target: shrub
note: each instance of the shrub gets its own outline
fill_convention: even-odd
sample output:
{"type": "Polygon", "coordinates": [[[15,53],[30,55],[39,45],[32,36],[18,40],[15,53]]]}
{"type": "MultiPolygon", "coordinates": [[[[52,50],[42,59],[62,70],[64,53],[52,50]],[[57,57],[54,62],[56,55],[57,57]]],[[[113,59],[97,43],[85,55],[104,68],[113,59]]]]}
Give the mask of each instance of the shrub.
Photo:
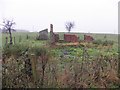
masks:
{"type": "Polygon", "coordinates": [[[30,47],[30,53],[37,55],[35,56],[47,55],[48,53],[48,49],[44,47],[36,46],[32,46],[34,47],[30,47]]]}
{"type": "Polygon", "coordinates": [[[115,43],[113,41],[109,40],[101,41],[103,40],[97,40],[93,41],[93,44],[101,45],[105,46],[109,45],[113,45],[115,43]]]}
{"type": "Polygon", "coordinates": [[[31,50],[33,53],[34,55],[35,53],[35,55],[40,62],[42,71],[42,74],[40,84],[42,88],[44,84],[44,82],[45,72],[47,63],[49,59],[49,48],[41,47],[40,47],[34,46],[36,47],[32,47],[31,50]]]}
{"type": "Polygon", "coordinates": [[[113,45],[114,43],[114,41],[109,40],[108,43],[109,45],[113,45]]]}
{"type": "Polygon", "coordinates": [[[100,45],[102,42],[102,40],[94,40],[93,43],[94,44],[100,45]]]}
{"type": "Polygon", "coordinates": [[[29,48],[25,45],[17,44],[13,45],[7,45],[3,47],[3,54],[9,57],[9,56],[14,55],[15,57],[19,57],[22,53],[28,49],[29,48]]]}
{"type": "Polygon", "coordinates": [[[2,51],[3,53],[2,52],[3,56],[5,56],[9,57],[11,55],[11,51],[9,45],[5,45],[7,46],[4,46],[2,51]]]}
{"type": "Polygon", "coordinates": [[[110,40],[107,40],[103,41],[103,43],[104,46],[110,45],[113,45],[114,42],[110,40]]]}

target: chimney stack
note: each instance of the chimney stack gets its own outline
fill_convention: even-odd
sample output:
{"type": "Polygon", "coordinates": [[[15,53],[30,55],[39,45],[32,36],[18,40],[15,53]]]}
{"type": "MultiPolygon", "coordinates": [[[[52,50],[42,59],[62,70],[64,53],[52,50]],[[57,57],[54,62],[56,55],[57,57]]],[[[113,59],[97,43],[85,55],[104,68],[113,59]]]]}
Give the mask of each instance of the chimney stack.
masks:
{"type": "Polygon", "coordinates": [[[50,32],[53,32],[53,24],[50,24],[50,32]]]}

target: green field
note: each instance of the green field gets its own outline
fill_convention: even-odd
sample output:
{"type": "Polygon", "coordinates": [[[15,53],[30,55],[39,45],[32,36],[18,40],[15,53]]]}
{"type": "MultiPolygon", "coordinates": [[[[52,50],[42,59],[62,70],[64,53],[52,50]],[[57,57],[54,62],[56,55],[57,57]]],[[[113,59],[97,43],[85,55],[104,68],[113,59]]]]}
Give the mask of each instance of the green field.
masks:
{"type": "MultiPolygon", "coordinates": [[[[15,33],[11,34],[14,36],[12,37],[15,37],[15,44],[19,44],[19,43],[31,46],[33,45],[34,47],[34,45],[37,46],[35,45],[40,46],[45,44],[49,41],[46,41],[36,40],[36,38],[38,35],[38,33],[34,32],[27,32],[29,33],[25,32],[27,33],[23,32],[25,33],[15,33]],[[27,40],[27,35],[29,37],[27,40]]],[[[114,41],[114,45],[112,46],[111,50],[113,50],[113,52],[117,52],[118,48],[118,35],[116,34],[95,34],[81,33],[74,33],[77,34],[79,36],[79,40],[83,40],[84,34],[90,35],[93,36],[94,39],[97,40],[103,40],[101,41],[109,40],[114,41]],[[107,36],[106,37],[106,38],[103,37],[107,36]]],[[[4,46],[6,41],[5,38],[8,37],[8,43],[9,41],[9,34],[2,34],[2,45],[4,46]]],[[[64,38],[64,33],[62,32],[60,33],[59,31],[60,40],[63,40],[64,38]]],[[[91,47],[94,49],[95,49],[95,47],[91,47]]],[[[104,49],[103,52],[105,51],[104,49]]],[[[13,39],[14,42],[14,38],[13,39]]],[[[94,53],[96,53],[95,51],[94,53]]],[[[102,48],[101,49],[102,51],[102,48]]]]}
{"type": "MultiPolygon", "coordinates": [[[[99,34],[85,33],[71,33],[73,34],[77,34],[79,36],[79,40],[83,40],[84,36],[84,34],[90,35],[93,36],[94,39],[99,40],[97,39],[104,40],[105,35],[106,36],[106,40],[111,40],[116,42],[117,44],[118,42],[118,35],[116,34],[99,34]]],[[[15,36],[16,40],[15,39],[16,43],[19,43],[19,39],[21,36],[21,41],[26,41],[27,35],[30,37],[29,40],[35,40],[38,35],[38,33],[36,32],[23,32],[17,33],[19,32],[14,32],[13,35],[14,38],[15,36]]],[[[3,46],[5,43],[5,37],[9,37],[9,34],[2,34],[2,42],[3,46]]],[[[59,37],[62,41],[64,38],[64,33],[62,32],[57,32],[59,33],[59,37]]]]}
{"type": "MultiPolygon", "coordinates": [[[[49,40],[45,41],[40,40],[36,40],[38,33],[34,33],[28,32],[30,33],[14,33],[12,34],[15,39],[15,43],[11,46],[6,45],[6,41],[5,38],[8,37],[9,39],[9,34],[2,34],[2,39],[3,53],[4,63],[3,65],[7,67],[6,70],[3,66],[3,81],[5,81],[3,85],[5,87],[33,87],[46,88],[44,87],[51,88],[65,88],[63,87],[72,88],[76,88],[80,87],[89,88],[95,88],[95,87],[99,88],[103,87],[105,88],[118,87],[120,83],[119,84],[119,79],[117,75],[118,67],[117,65],[118,61],[118,35],[112,34],[86,34],[93,36],[93,37],[97,43],[93,43],[93,42],[89,43],[85,42],[77,46],[50,46],[49,40]],[[31,60],[32,70],[32,76],[30,81],[30,77],[25,74],[24,70],[26,70],[24,62],[29,59],[31,60]],[[19,77],[17,81],[22,80],[22,82],[20,82],[14,81],[19,74],[23,77],[19,77]],[[111,40],[114,44],[109,43],[111,40]]],[[[80,37],[79,40],[83,40],[84,34],[85,33],[75,33],[80,37]]],[[[60,39],[63,40],[63,37],[64,33],[59,33],[60,39]]]]}

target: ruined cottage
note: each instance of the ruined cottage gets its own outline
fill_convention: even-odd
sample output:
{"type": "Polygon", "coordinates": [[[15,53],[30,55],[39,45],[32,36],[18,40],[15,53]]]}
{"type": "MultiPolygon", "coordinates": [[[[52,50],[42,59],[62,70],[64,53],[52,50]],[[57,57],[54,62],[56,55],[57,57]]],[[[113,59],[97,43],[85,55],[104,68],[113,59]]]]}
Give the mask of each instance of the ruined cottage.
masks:
{"type": "Polygon", "coordinates": [[[64,41],[69,42],[78,42],[79,41],[79,37],[77,35],[73,34],[64,34],[64,41]]]}
{"type": "Polygon", "coordinates": [[[53,26],[54,25],[50,24],[50,40],[51,44],[56,44],[54,43],[59,41],[59,34],[53,32],[53,26]]]}
{"type": "Polygon", "coordinates": [[[94,40],[94,38],[93,37],[88,35],[84,35],[84,41],[90,42],[94,40]]]}
{"type": "Polygon", "coordinates": [[[48,40],[48,29],[45,29],[39,32],[39,34],[38,39],[41,40],[48,40]]]}

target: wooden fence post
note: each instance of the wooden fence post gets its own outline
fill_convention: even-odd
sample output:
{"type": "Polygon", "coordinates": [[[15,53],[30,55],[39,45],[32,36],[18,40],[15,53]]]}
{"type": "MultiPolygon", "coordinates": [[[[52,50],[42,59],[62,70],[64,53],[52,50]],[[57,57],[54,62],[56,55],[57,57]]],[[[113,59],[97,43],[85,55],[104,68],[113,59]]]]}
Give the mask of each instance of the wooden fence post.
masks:
{"type": "Polygon", "coordinates": [[[21,42],[21,36],[19,36],[19,42],[21,42]]]}
{"type": "Polygon", "coordinates": [[[29,39],[29,37],[27,33],[26,39],[29,39]]]}
{"type": "Polygon", "coordinates": [[[14,45],[15,43],[15,36],[14,38],[14,45]]]}
{"type": "Polygon", "coordinates": [[[30,61],[31,59],[32,71],[34,82],[35,83],[37,83],[37,69],[36,71],[37,67],[36,69],[37,60],[34,54],[31,54],[30,57],[31,58],[30,61]]]}
{"type": "Polygon", "coordinates": [[[7,46],[8,42],[8,37],[6,37],[6,43],[5,43],[7,46]]]}

